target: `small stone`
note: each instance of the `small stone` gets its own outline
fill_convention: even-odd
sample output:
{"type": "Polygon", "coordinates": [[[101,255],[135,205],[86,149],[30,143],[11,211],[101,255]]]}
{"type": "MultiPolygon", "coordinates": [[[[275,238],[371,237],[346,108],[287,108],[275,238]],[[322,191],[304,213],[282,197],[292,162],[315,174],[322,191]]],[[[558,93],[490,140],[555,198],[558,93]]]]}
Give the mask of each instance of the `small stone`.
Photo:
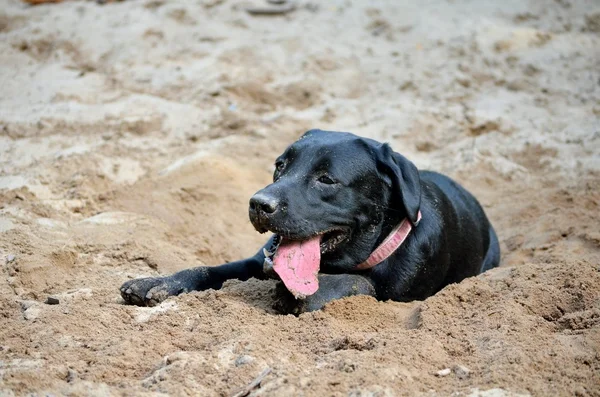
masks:
{"type": "Polygon", "coordinates": [[[292,11],[296,10],[296,5],[292,2],[286,4],[285,2],[280,4],[272,4],[269,8],[269,6],[262,7],[258,6],[257,7],[247,6],[245,11],[252,15],[274,15],[285,14],[292,11]]]}
{"type": "Polygon", "coordinates": [[[37,305],[30,307],[24,311],[23,315],[25,320],[31,321],[37,319],[40,314],[41,310],[40,309],[37,305]]]}
{"type": "Polygon", "coordinates": [[[20,300],[19,302],[21,306],[21,309],[24,311],[37,304],[37,302],[36,301],[28,300],[20,300]]]}
{"type": "Polygon", "coordinates": [[[69,367],[67,375],[66,380],[68,383],[72,383],[75,379],[76,380],[78,375],[77,372],[70,368],[69,367]]]}
{"type": "Polygon", "coordinates": [[[254,359],[252,356],[246,355],[241,355],[243,356],[239,356],[235,361],[235,366],[238,367],[239,367],[243,365],[248,364],[254,361],[254,359]]]}
{"type": "Polygon", "coordinates": [[[46,301],[45,303],[49,305],[56,305],[60,303],[59,299],[55,297],[49,296],[46,301]]]}
{"type": "Polygon", "coordinates": [[[14,254],[8,254],[6,258],[6,262],[7,264],[11,263],[15,261],[16,257],[14,254]]]}
{"type": "Polygon", "coordinates": [[[452,368],[454,372],[459,379],[465,379],[468,377],[469,377],[471,370],[464,366],[460,365],[456,365],[452,368]]]}
{"type": "Polygon", "coordinates": [[[449,375],[451,373],[451,369],[450,368],[447,368],[437,371],[435,375],[439,377],[443,377],[449,375]]]}

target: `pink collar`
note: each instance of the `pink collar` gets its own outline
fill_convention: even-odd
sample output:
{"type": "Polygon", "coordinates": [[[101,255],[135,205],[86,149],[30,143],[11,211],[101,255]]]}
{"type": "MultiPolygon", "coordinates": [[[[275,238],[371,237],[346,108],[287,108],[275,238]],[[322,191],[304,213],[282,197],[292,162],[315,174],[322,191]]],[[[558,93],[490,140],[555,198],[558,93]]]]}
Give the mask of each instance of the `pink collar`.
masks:
{"type": "MultiPolygon", "coordinates": [[[[369,269],[384,261],[394,253],[403,243],[412,229],[412,226],[409,220],[405,217],[391,232],[388,236],[372,253],[367,260],[360,264],[354,269],[359,270],[364,270],[369,269]]],[[[421,213],[419,210],[417,220],[417,225],[421,218],[421,213]]]]}

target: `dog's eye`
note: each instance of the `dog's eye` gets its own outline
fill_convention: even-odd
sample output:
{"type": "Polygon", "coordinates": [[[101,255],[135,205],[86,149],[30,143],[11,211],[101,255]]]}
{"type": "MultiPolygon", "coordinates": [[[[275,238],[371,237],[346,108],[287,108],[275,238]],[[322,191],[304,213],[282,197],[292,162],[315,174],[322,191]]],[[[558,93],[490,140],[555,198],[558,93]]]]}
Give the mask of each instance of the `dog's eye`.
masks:
{"type": "Polygon", "coordinates": [[[282,171],[285,166],[285,162],[283,161],[279,161],[275,163],[275,169],[273,177],[274,177],[274,180],[277,180],[279,177],[282,171]]]}
{"type": "Polygon", "coordinates": [[[327,175],[322,175],[318,178],[318,182],[325,184],[334,184],[336,183],[332,178],[327,175]]]}

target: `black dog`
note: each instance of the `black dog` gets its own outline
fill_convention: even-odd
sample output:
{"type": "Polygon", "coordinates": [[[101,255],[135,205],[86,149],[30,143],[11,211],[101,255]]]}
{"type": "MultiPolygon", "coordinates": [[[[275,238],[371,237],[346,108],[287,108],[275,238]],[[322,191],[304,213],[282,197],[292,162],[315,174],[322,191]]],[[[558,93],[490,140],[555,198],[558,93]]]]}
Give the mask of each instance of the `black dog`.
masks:
{"type": "Polygon", "coordinates": [[[277,159],[273,183],[256,193],[250,200],[249,218],[257,231],[275,233],[268,242],[254,257],[214,267],[199,267],[182,271],[166,277],[137,279],[126,282],[120,289],[126,303],[141,305],[153,305],[173,295],[196,290],[217,289],[228,279],[265,278],[277,274],[291,294],[280,287],[285,293],[286,311],[299,312],[317,310],[331,300],[358,294],[367,294],[382,300],[408,301],[427,298],[447,285],[497,266],[500,260],[500,249],[496,234],[479,203],[469,192],[447,177],[434,172],[418,171],[415,165],[386,145],[348,133],[311,130],[306,133],[277,159]]]}

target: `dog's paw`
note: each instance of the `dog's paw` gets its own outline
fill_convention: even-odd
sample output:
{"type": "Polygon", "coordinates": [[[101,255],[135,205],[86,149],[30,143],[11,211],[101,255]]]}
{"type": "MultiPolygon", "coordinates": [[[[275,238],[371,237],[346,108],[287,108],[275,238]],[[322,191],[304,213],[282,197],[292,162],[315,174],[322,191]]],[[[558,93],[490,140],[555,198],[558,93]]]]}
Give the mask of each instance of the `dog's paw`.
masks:
{"type": "Polygon", "coordinates": [[[177,295],[187,291],[178,282],[171,277],[159,277],[157,278],[143,278],[131,280],[124,283],[120,289],[121,295],[127,304],[131,304],[141,306],[154,306],[171,296],[177,295]]]}
{"type": "Polygon", "coordinates": [[[281,314],[292,314],[296,316],[306,311],[305,302],[306,301],[297,299],[287,290],[285,286],[282,282],[278,282],[275,289],[273,296],[273,303],[272,308],[281,314]]]}

